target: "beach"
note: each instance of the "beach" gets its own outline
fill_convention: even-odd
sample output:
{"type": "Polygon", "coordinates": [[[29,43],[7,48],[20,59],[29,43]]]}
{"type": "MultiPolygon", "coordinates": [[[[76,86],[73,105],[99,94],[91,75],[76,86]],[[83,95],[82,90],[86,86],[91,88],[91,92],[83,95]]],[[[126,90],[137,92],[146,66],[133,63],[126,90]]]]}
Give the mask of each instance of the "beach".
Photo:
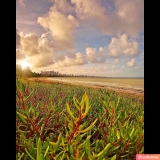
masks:
{"type": "Polygon", "coordinates": [[[99,81],[97,80],[94,81],[92,77],[92,82],[91,80],[87,80],[83,79],[78,80],[78,77],[76,80],[72,78],[73,77],[67,79],[66,77],[55,77],[57,78],[49,77],[42,77],[40,78],[30,78],[28,79],[34,81],[38,82],[55,83],[72,84],[70,85],[82,86],[94,88],[99,88],[103,89],[110,90],[114,91],[120,94],[130,95],[134,97],[135,98],[137,97],[139,99],[144,100],[144,86],[143,84],[139,85],[136,83],[134,84],[120,83],[121,81],[118,83],[105,82],[104,80],[99,81]]]}

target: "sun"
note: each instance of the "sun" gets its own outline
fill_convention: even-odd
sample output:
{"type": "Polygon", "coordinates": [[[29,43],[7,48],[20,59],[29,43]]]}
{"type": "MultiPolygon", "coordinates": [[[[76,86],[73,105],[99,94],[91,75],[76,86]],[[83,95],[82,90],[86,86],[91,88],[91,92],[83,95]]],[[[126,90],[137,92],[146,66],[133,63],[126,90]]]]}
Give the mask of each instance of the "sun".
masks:
{"type": "Polygon", "coordinates": [[[22,69],[24,69],[29,66],[29,63],[26,61],[21,61],[20,64],[22,67],[22,69]]]}

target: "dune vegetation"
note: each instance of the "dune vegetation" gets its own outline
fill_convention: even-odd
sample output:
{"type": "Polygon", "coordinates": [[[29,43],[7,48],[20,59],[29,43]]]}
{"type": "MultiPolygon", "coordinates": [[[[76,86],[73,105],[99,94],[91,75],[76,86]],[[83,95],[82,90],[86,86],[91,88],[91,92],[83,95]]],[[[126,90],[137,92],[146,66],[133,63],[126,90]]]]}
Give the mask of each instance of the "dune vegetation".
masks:
{"type": "Polygon", "coordinates": [[[126,159],[131,160],[135,159],[136,154],[142,154],[144,151],[144,104],[137,100],[129,96],[121,95],[115,92],[96,88],[89,88],[82,86],[74,86],[69,84],[36,82],[23,78],[17,78],[16,81],[16,159],[19,160],[92,160],[115,160],[126,159]]]}

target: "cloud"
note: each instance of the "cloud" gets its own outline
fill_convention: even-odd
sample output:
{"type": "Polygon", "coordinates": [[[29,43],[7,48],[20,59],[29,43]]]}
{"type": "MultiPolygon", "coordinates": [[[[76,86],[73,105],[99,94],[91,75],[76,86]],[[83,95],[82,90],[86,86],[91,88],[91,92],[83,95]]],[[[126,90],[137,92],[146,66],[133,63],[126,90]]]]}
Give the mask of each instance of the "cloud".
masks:
{"type": "Polygon", "coordinates": [[[104,75],[108,70],[107,71],[107,66],[95,66],[91,67],[86,65],[82,66],[73,66],[65,67],[57,68],[56,71],[57,71],[64,74],[68,74],[81,75],[91,75],[91,76],[95,75],[100,76],[102,74],[104,75]]]}
{"type": "Polygon", "coordinates": [[[99,71],[98,72],[100,71],[103,72],[107,71],[107,66],[101,66],[97,67],[91,67],[91,71],[92,70],[95,72],[99,71]]]}
{"type": "MultiPolygon", "coordinates": [[[[17,49],[17,58],[24,57],[26,57],[28,62],[35,68],[46,67],[51,67],[55,68],[71,66],[81,66],[88,63],[92,64],[99,63],[105,63],[107,59],[107,58],[118,57],[132,56],[136,55],[138,50],[136,46],[137,42],[131,39],[127,39],[126,33],[122,35],[117,38],[113,37],[109,45],[108,46],[100,47],[98,49],[90,47],[87,47],[85,53],[77,52],[73,49],[74,50],[66,50],[62,52],[61,50],[54,41],[49,41],[47,37],[46,37],[48,33],[44,33],[40,36],[35,35],[37,34],[31,33],[27,34],[23,34],[23,32],[20,32],[21,37],[20,41],[21,47],[21,53],[19,49],[18,51],[17,49]],[[116,54],[113,54],[113,50],[116,48],[117,50],[116,54]],[[23,52],[23,56],[21,55],[23,52]]],[[[119,59],[115,58],[113,64],[112,68],[115,68],[115,65],[119,63],[119,59]]],[[[128,65],[131,66],[131,64],[128,65]]]]}
{"type": "Polygon", "coordinates": [[[112,65],[112,69],[115,69],[115,65],[112,65]]]}
{"type": "Polygon", "coordinates": [[[26,59],[25,58],[25,56],[20,49],[16,49],[16,60],[26,59]]]}
{"type": "Polygon", "coordinates": [[[25,5],[24,0],[18,0],[19,4],[23,7],[25,7],[25,5]]]}
{"type": "Polygon", "coordinates": [[[127,66],[129,67],[133,67],[135,64],[135,59],[131,59],[131,60],[127,62],[127,66]]]}
{"type": "Polygon", "coordinates": [[[26,34],[26,35],[21,37],[21,45],[24,51],[27,56],[31,56],[39,54],[38,47],[38,39],[37,35],[33,33],[28,33],[30,34],[26,34]]]}
{"type": "Polygon", "coordinates": [[[19,45],[20,45],[20,36],[17,29],[16,30],[16,46],[19,45]]]}
{"type": "MultiPolygon", "coordinates": [[[[116,0],[112,1],[108,0],[90,0],[86,1],[82,0],[47,0],[47,3],[42,0],[45,4],[45,6],[40,3],[35,2],[28,4],[32,6],[28,11],[28,8],[23,8],[18,5],[17,10],[17,25],[18,29],[16,32],[16,60],[20,61],[25,59],[30,63],[35,70],[40,70],[44,68],[47,70],[54,70],[71,73],[86,74],[103,75],[105,72],[107,76],[116,74],[119,75],[124,71],[126,72],[122,74],[128,74],[131,68],[127,67],[133,67],[134,71],[143,69],[143,64],[140,67],[137,63],[142,61],[144,55],[141,42],[143,40],[144,20],[144,0],[116,0]],[[140,37],[136,36],[141,32],[140,37]],[[32,28],[32,32],[36,33],[29,33],[32,28]],[[19,29],[24,32],[18,32],[19,29]],[[53,7],[49,6],[53,4],[53,7]],[[99,45],[100,43],[105,45],[99,45]],[[136,63],[134,62],[136,57],[136,63]],[[53,3],[49,3],[49,1],[53,3]],[[35,10],[35,6],[37,5],[35,10]]],[[[17,3],[25,7],[25,2],[27,4],[25,0],[18,0],[17,3]]]]}
{"type": "Polygon", "coordinates": [[[144,30],[144,0],[134,0],[130,1],[126,0],[116,0],[115,2],[116,10],[117,8],[117,13],[116,13],[121,22],[121,27],[124,27],[125,30],[124,31],[130,35],[137,35],[139,32],[144,30]]]}
{"type": "Polygon", "coordinates": [[[126,56],[135,56],[139,54],[140,52],[138,48],[139,48],[138,42],[134,40],[130,39],[129,40],[127,34],[123,34],[121,35],[117,38],[115,37],[111,38],[111,41],[109,45],[108,46],[108,54],[113,57],[126,56]]]}
{"type": "MultiPolygon", "coordinates": [[[[112,12],[108,13],[108,12],[105,8],[100,2],[101,1],[94,0],[90,0],[86,1],[82,0],[71,0],[72,4],[76,5],[75,6],[75,10],[78,18],[84,26],[89,26],[98,30],[106,34],[112,35],[124,33],[124,32],[132,36],[138,36],[139,32],[143,31],[144,29],[144,1],[142,0],[134,0],[130,1],[126,0],[115,0],[114,2],[115,9],[112,9],[112,12]]],[[[105,5],[108,6],[108,4],[105,5]]]]}
{"type": "Polygon", "coordinates": [[[37,23],[33,21],[31,21],[27,20],[29,21],[25,20],[16,20],[16,23],[19,24],[31,25],[35,25],[37,23]]]}
{"type": "Polygon", "coordinates": [[[71,6],[71,2],[70,4],[67,0],[53,0],[54,4],[54,7],[58,9],[58,11],[59,11],[64,14],[74,13],[74,8],[72,4],[71,6]]]}
{"type": "Polygon", "coordinates": [[[51,57],[47,55],[43,55],[43,57],[40,53],[40,55],[32,57],[33,58],[29,57],[28,60],[31,64],[32,64],[34,68],[47,67],[48,67],[48,66],[53,64],[53,61],[51,57]]]}
{"type": "MultiPolygon", "coordinates": [[[[64,53],[58,52],[57,47],[53,42],[50,42],[46,37],[45,39],[45,34],[44,34],[39,37],[35,34],[34,33],[30,33],[28,34],[24,34],[26,35],[21,34],[21,44],[22,50],[26,57],[28,62],[35,68],[41,67],[45,67],[53,65],[55,68],[60,67],[69,66],[82,65],[88,63],[88,61],[87,57],[79,52],[78,51],[75,55],[72,50],[72,52],[68,52],[64,53]]],[[[20,53],[20,50],[17,50],[19,56],[20,53]]]]}
{"type": "Polygon", "coordinates": [[[106,59],[106,53],[105,55],[103,51],[105,50],[101,47],[100,47],[98,52],[96,49],[96,48],[87,47],[86,49],[86,53],[88,60],[92,63],[104,63],[106,59]]]}
{"type": "Polygon", "coordinates": [[[119,63],[119,59],[115,59],[114,62],[114,64],[118,64],[119,63]]]}
{"type": "Polygon", "coordinates": [[[21,45],[23,52],[26,56],[28,61],[32,64],[33,64],[34,67],[38,67],[47,66],[53,63],[52,57],[54,56],[54,44],[53,46],[51,42],[49,42],[47,38],[43,38],[39,37],[35,34],[34,33],[30,33],[28,34],[24,34],[26,35],[21,34],[21,45]]]}
{"type": "Polygon", "coordinates": [[[75,31],[76,27],[78,27],[78,23],[74,16],[70,14],[68,15],[66,15],[58,11],[55,6],[52,6],[50,9],[50,10],[46,15],[42,17],[38,17],[38,21],[45,29],[50,31],[53,38],[55,42],[61,45],[62,49],[65,48],[73,48],[74,44],[73,32],[75,31]]]}
{"type": "Polygon", "coordinates": [[[90,20],[97,19],[103,20],[105,13],[105,7],[101,6],[100,1],[92,0],[85,1],[81,0],[71,0],[71,3],[75,5],[75,10],[79,19],[83,20],[90,19],[90,20]]]}
{"type": "Polygon", "coordinates": [[[68,66],[76,66],[83,65],[87,63],[88,63],[86,56],[82,54],[79,52],[75,54],[75,57],[71,58],[70,58],[66,56],[65,57],[63,60],[57,61],[54,65],[55,68],[63,67],[68,66]]]}

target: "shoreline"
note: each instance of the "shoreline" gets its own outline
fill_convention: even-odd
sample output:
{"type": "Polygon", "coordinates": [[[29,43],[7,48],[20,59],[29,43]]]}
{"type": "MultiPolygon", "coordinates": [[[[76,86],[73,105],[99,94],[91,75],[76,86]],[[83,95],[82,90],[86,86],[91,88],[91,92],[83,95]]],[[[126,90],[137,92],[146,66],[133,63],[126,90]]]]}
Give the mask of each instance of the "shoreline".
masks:
{"type": "Polygon", "coordinates": [[[54,83],[71,84],[71,85],[80,86],[88,87],[92,88],[103,89],[107,90],[114,91],[119,94],[121,94],[131,96],[136,99],[139,99],[140,101],[144,102],[144,88],[141,86],[129,85],[117,83],[98,82],[84,81],[76,81],[66,80],[50,78],[47,77],[43,78],[39,77],[41,78],[28,78],[29,80],[37,82],[54,83]]]}

